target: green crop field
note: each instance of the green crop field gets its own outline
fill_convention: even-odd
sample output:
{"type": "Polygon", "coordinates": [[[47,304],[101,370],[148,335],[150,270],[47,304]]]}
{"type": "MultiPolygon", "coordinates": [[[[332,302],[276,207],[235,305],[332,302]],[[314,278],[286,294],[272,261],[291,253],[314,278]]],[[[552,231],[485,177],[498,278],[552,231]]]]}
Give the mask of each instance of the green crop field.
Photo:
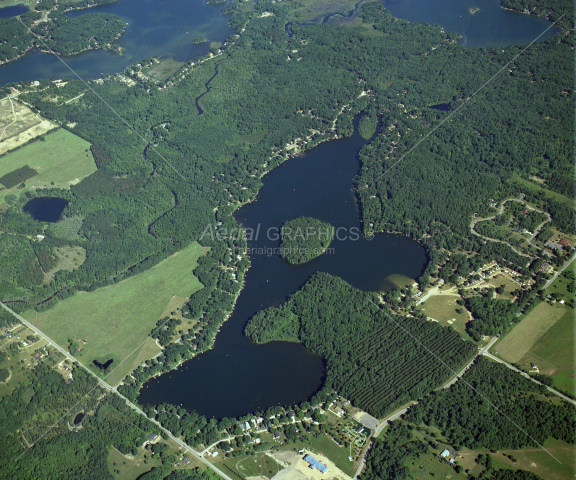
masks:
{"type": "Polygon", "coordinates": [[[565,308],[558,307],[554,307],[545,302],[543,302],[538,305],[499,342],[497,346],[497,351],[500,356],[509,362],[516,363],[526,354],[539,338],[543,336],[567,311],[565,308]]]}
{"type": "Polygon", "coordinates": [[[536,363],[540,369],[541,373],[550,374],[554,380],[554,386],[562,390],[569,392],[573,392],[576,385],[575,379],[576,373],[576,368],[574,358],[574,344],[575,322],[573,309],[567,309],[561,318],[543,335],[534,344],[525,357],[526,361],[536,363]]]}
{"type": "Polygon", "coordinates": [[[89,293],[80,292],[39,314],[32,310],[24,312],[23,316],[64,348],[68,347],[68,339],[80,339],[87,340],[78,358],[84,364],[94,369],[92,362],[113,359],[112,372],[107,378],[108,383],[117,384],[131,369],[132,363],[173,296],[189,297],[203,286],[193,274],[198,258],[205,253],[205,249],[197,243],[193,243],[185,249],[161,262],[150,269],[114,285],[108,286],[89,293]],[[124,361],[119,368],[120,361],[124,361]]]}
{"type": "Polygon", "coordinates": [[[26,165],[39,173],[25,182],[27,187],[50,187],[67,188],[96,171],[96,165],[90,151],[90,143],[63,129],[59,129],[46,135],[43,140],[38,139],[16,150],[10,152],[0,158],[0,177],[26,165]]]}

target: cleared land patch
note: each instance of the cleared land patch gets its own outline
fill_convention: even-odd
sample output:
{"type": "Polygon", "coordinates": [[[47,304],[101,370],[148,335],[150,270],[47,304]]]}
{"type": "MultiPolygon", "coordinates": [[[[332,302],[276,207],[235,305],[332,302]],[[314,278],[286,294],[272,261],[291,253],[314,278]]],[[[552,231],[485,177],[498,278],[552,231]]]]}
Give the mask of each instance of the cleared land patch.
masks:
{"type": "Polygon", "coordinates": [[[539,338],[543,335],[566,313],[566,309],[552,307],[547,302],[542,302],[531,312],[502,339],[497,346],[497,351],[500,356],[509,362],[516,363],[526,354],[539,338]]]}
{"type": "Polygon", "coordinates": [[[421,305],[420,310],[430,318],[435,320],[445,326],[450,326],[458,332],[468,338],[464,327],[469,320],[469,315],[463,306],[458,305],[456,302],[460,297],[456,295],[445,295],[441,294],[432,296],[421,305]],[[462,310],[462,313],[457,313],[456,309],[462,310]]]}
{"type": "Polygon", "coordinates": [[[174,295],[188,297],[203,287],[192,273],[200,256],[204,254],[206,250],[196,242],[185,249],[171,256],[148,270],[116,284],[99,289],[93,292],[80,292],[39,314],[30,309],[22,315],[66,349],[69,340],[86,340],[78,356],[78,360],[95,371],[100,372],[93,364],[93,360],[115,359],[111,367],[113,372],[107,379],[108,383],[117,384],[129,372],[145,341],[174,295]]]}
{"type": "Polygon", "coordinates": [[[574,309],[568,309],[563,315],[551,328],[534,343],[527,354],[522,358],[522,362],[533,362],[537,364],[541,373],[553,376],[555,387],[568,392],[573,392],[576,385],[575,377],[576,371],[574,356],[574,338],[575,328],[574,309]]]}
{"type": "Polygon", "coordinates": [[[77,246],[65,246],[63,247],[55,247],[54,252],[58,258],[58,262],[54,268],[45,273],[43,284],[49,284],[57,271],[64,270],[71,271],[83,264],[86,258],[86,251],[84,248],[77,246]]]}
{"type": "MultiPolygon", "coordinates": [[[[97,170],[90,148],[90,143],[63,129],[59,129],[40,139],[12,152],[0,157],[0,178],[16,169],[27,166],[39,172],[25,183],[28,188],[40,188],[45,187],[68,188],[97,170]]],[[[1,193],[8,193],[8,188],[1,193]]]]}
{"type": "Polygon", "coordinates": [[[177,71],[184,63],[176,61],[172,58],[168,58],[158,61],[160,62],[152,66],[143,68],[142,71],[145,75],[149,76],[152,79],[161,82],[167,79],[177,71]]]}
{"type": "Polygon", "coordinates": [[[24,105],[11,98],[6,98],[0,101],[0,155],[1,155],[57,127],[57,126],[34,112],[24,105]]]}

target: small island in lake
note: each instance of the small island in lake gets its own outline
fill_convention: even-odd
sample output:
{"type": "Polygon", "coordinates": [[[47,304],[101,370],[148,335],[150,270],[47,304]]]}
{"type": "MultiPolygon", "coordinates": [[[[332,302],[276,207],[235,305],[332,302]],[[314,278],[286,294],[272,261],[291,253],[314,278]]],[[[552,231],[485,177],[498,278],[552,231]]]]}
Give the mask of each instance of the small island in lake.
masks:
{"type": "Polygon", "coordinates": [[[480,8],[478,7],[471,7],[469,10],[469,12],[473,15],[479,11],[480,11],[480,8]]]}
{"type": "Polygon", "coordinates": [[[208,42],[208,39],[205,37],[202,36],[198,37],[193,40],[193,44],[199,44],[208,42]]]}
{"type": "Polygon", "coordinates": [[[311,217],[300,217],[295,219],[287,221],[281,228],[280,248],[279,253],[282,259],[292,264],[300,264],[305,263],[323,254],[330,245],[334,232],[334,228],[330,224],[311,217]]]}

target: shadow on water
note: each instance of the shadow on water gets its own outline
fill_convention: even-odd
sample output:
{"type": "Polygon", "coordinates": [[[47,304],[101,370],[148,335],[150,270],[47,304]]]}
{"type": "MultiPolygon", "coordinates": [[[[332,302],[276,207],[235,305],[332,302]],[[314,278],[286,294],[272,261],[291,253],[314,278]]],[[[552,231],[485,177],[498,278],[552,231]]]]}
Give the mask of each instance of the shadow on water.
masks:
{"type": "Polygon", "coordinates": [[[245,323],[258,311],[281,303],[304,284],[313,273],[321,271],[340,277],[354,286],[368,292],[395,288],[395,274],[400,274],[405,282],[420,276],[426,262],[424,250],[417,242],[403,236],[379,234],[369,239],[362,237],[353,181],[359,170],[357,153],[365,142],[357,132],[352,137],[324,143],[312,150],[287,161],[263,178],[264,184],[255,201],[238,210],[234,217],[244,228],[253,230],[254,235],[249,244],[249,254],[252,264],[245,277],[245,284],[232,315],[220,329],[213,348],[182,364],[179,368],[146,383],[139,398],[140,403],[147,405],[165,402],[176,404],[210,417],[235,417],[274,405],[290,405],[306,400],[320,388],[323,382],[324,368],[322,360],[298,343],[274,342],[263,345],[253,344],[243,334],[245,323]],[[285,221],[304,215],[315,217],[334,225],[337,235],[326,254],[302,265],[289,265],[275,253],[279,243],[276,233],[285,221]]]}

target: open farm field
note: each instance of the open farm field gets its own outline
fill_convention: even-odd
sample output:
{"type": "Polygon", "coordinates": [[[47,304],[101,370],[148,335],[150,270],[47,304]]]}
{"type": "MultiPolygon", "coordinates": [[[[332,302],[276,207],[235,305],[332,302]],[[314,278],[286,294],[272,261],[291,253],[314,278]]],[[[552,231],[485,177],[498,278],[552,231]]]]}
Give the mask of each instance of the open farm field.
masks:
{"type": "Polygon", "coordinates": [[[429,298],[420,306],[420,310],[426,314],[430,318],[434,319],[444,326],[450,326],[462,335],[467,339],[469,338],[464,327],[469,320],[469,315],[463,306],[458,305],[456,302],[460,297],[455,295],[434,295],[429,298]],[[457,313],[456,309],[462,309],[462,313],[457,313]]]}
{"type": "Polygon", "coordinates": [[[497,353],[508,362],[514,363],[518,362],[537,340],[549,330],[567,311],[565,308],[554,307],[545,302],[543,302],[538,305],[497,344],[497,353]]]}
{"type": "Polygon", "coordinates": [[[541,448],[529,447],[518,450],[501,450],[496,453],[492,453],[487,450],[472,450],[464,449],[460,451],[462,458],[458,461],[464,469],[472,469],[472,475],[478,476],[484,468],[476,465],[475,460],[479,454],[488,454],[492,457],[495,468],[502,468],[514,470],[520,469],[530,471],[545,480],[560,480],[574,477],[576,465],[576,447],[560,440],[549,438],[543,445],[546,450],[541,448]],[[557,458],[559,462],[552,458],[550,454],[557,458]],[[515,461],[506,456],[511,455],[515,461]]]}
{"type": "Polygon", "coordinates": [[[34,113],[31,109],[11,98],[6,98],[0,101],[0,155],[1,155],[57,127],[58,126],[43,118],[38,114],[34,113]]]}
{"type": "Polygon", "coordinates": [[[574,344],[575,322],[573,309],[557,309],[564,311],[563,315],[557,320],[555,324],[534,343],[520,362],[528,364],[531,362],[537,363],[541,373],[549,375],[554,379],[554,387],[572,393],[576,385],[576,368],[574,358],[574,344]]]}
{"type": "MultiPolygon", "coordinates": [[[[75,341],[86,340],[78,357],[79,361],[97,371],[93,363],[94,359],[103,362],[113,358],[112,373],[106,378],[109,383],[116,384],[129,373],[138,356],[140,361],[144,360],[139,354],[143,348],[149,348],[145,342],[153,328],[161,317],[164,310],[174,295],[188,297],[203,287],[192,273],[199,257],[205,253],[205,249],[197,243],[193,243],[185,249],[161,262],[150,269],[115,285],[111,285],[92,292],[80,292],[62,301],[53,307],[40,313],[30,310],[23,313],[24,317],[44,332],[56,342],[65,347],[70,339],[75,341]]],[[[151,356],[155,354],[152,349],[151,356]]]]}
{"type": "MultiPolygon", "coordinates": [[[[0,157],[0,177],[1,177],[27,165],[38,173],[26,181],[26,187],[31,188],[41,188],[45,187],[68,188],[97,170],[90,148],[90,143],[63,129],[59,129],[41,139],[24,146],[17,150],[0,157]]],[[[10,191],[6,189],[3,193],[10,191]]]]}

